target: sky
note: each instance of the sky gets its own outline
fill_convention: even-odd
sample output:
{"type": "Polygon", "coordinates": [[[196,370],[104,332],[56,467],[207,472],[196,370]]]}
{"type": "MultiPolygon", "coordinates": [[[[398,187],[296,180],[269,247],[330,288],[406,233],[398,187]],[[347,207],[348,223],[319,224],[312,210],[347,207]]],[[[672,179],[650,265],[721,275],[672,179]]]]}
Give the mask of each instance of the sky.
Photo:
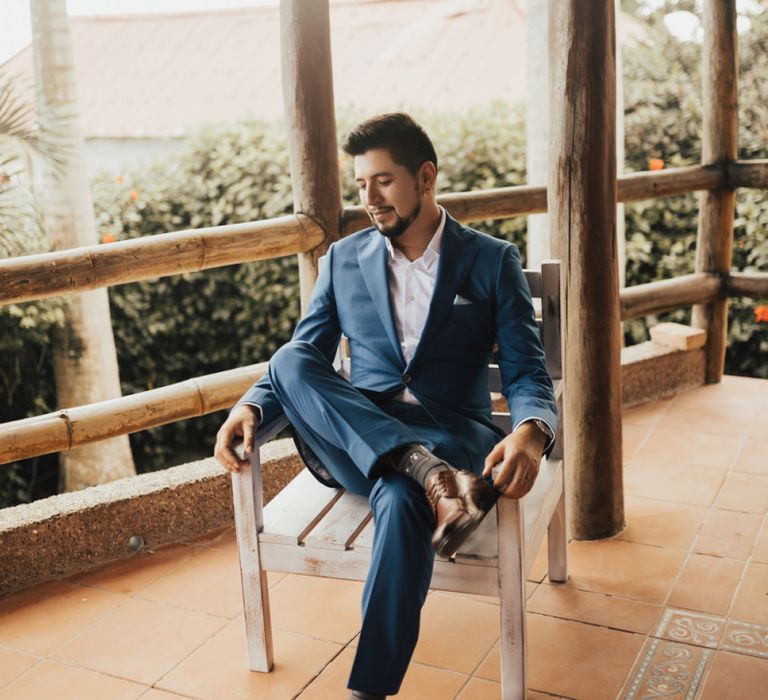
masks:
{"type": "MultiPolygon", "coordinates": [[[[67,8],[70,16],[81,15],[97,15],[163,12],[173,12],[191,10],[222,9],[269,4],[276,4],[279,0],[67,0],[67,8]]],[[[2,4],[0,11],[0,65],[31,42],[31,34],[29,10],[29,0],[1,0],[2,4]]]]}

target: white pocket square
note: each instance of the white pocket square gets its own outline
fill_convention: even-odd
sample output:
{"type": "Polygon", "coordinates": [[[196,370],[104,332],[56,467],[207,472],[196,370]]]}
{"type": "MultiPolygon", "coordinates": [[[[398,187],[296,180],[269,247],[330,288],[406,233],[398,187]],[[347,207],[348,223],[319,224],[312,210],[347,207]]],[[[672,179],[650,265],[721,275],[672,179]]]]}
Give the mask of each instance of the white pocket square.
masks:
{"type": "Polygon", "coordinates": [[[472,304],[473,302],[457,294],[453,302],[454,305],[465,305],[472,304]]]}

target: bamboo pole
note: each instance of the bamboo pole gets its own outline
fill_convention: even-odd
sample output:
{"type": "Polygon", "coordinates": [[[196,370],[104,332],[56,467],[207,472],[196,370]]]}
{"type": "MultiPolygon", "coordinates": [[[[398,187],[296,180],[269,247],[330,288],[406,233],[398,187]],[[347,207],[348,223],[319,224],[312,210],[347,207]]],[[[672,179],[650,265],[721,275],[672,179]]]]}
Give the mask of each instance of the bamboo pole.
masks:
{"type": "Polygon", "coordinates": [[[709,303],[719,298],[722,294],[722,281],[720,276],[702,273],[681,276],[671,279],[638,285],[622,289],[620,293],[620,309],[622,321],[697,303],[709,303]]]}
{"type": "Polygon", "coordinates": [[[565,395],[563,408],[572,533],[578,540],[612,537],[624,527],[622,468],[620,325],[617,246],[614,233],[616,216],[615,101],[615,17],[613,0],[550,0],[550,39],[551,143],[548,193],[553,255],[564,263],[565,317],[565,395]]]}
{"type": "MultiPolygon", "coordinates": [[[[737,157],[738,106],[737,101],[737,44],[735,0],[705,0],[703,8],[704,37],[703,42],[703,119],[702,160],[704,164],[718,164],[725,169],[737,157]]],[[[716,273],[725,276],[729,272],[732,256],[735,193],[732,188],[705,191],[701,196],[696,251],[696,272],[716,273]]],[[[693,310],[692,324],[707,331],[705,350],[705,382],[711,383],[719,382],[723,374],[728,325],[728,297],[724,297],[705,305],[696,305],[693,310]]]]}
{"type": "Polygon", "coordinates": [[[308,217],[299,215],[282,217],[269,220],[174,232],[106,244],[14,258],[0,262],[0,305],[50,297],[185,272],[202,270],[245,261],[268,259],[310,250],[323,240],[322,229],[308,217]]]}
{"type": "Polygon", "coordinates": [[[757,159],[749,161],[739,161],[728,164],[729,181],[732,187],[737,187],[768,189],[768,159],[757,159]]]}
{"type": "Polygon", "coordinates": [[[768,298],[768,272],[757,272],[735,273],[729,275],[727,279],[727,295],[730,297],[748,297],[753,299],[768,298]]]}
{"type": "MultiPolygon", "coordinates": [[[[307,252],[317,247],[324,239],[323,228],[308,216],[300,214],[261,221],[167,233],[113,243],[28,256],[0,261],[0,304],[17,303],[108,286],[239,263],[307,252]]],[[[443,194],[437,201],[462,223],[504,218],[547,211],[546,188],[519,186],[472,192],[443,194]]],[[[725,182],[722,169],[714,167],[695,166],[654,173],[633,174],[619,179],[618,201],[633,201],[722,186],[725,182]]],[[[343,210],[343,232],[347,234],[368,226],[371,222],[360,206],[343,210]]],[[[759,160],[753,170],[750,163],[739,163],[749,182],[756,182],[762,164],[759,160]]]]}
{"type": "Polygon", "coordinates": [[[302,314],[306,309],[317,274],[317,260],[340,235],[341,203],[339,164],[334,106],[330,33],[329,0],[281,0],[282,82],[295,212],[306,214],[320,225],[325,235],[324,240],[307,255],[299,254],[300,289],[302,314]]]}
{"type": "Polygon", "coordinates": [[[48,453],[70,449],[114,436],[127,434],[228,408],[258,379],[266,372],[267,362],[190,379],[163,387],[119,398],[66,409],[40,416],[0,424],[0,464],[48,453]]]}

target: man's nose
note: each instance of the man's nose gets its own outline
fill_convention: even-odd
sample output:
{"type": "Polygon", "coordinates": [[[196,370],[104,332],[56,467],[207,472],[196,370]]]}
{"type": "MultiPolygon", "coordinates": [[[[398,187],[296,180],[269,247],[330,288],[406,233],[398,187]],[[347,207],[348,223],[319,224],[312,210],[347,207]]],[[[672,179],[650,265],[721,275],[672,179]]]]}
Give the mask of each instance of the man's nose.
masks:
{"type": "Polygon", "coordinates": [[[368,206],[375,205],[381,202],[381,197],[380,193],[375,185],[369,185],[366,190],[365,196],[366,198],[366,202],[368,206]]]}

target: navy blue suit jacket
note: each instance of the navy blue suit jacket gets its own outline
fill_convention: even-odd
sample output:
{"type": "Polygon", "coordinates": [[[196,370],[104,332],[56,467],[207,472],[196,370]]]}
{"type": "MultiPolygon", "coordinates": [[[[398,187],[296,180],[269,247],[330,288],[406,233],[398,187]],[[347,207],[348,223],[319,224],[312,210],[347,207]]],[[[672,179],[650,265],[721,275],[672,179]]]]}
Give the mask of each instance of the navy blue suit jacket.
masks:
{"type": "MultiPolygon", "coordinates": [[[[294,339],[311,342],[330,359],[334,357],[342,333],[350,340],[351,384],[366,391],[390,393],[407,386],[437,423],[454,436],[474,466],[481,465],[491,448],[505,434],[492,423],[488,382],[488,367],[495,341],[503,388],[514,426],[526,418],[540,418],[556,430],[557,412],[551,379],[547,371],[530,296],[516,246],[464,226],[448,215],[442,241],[434,293],[420,342],[410,362],[404,361],[391,310],[385,239],[373,226],[331,244],[306,313],[295,329],[294,339]],[[457,295],[470,303],[456,304],[457,295]]],[[[265,423],[282,412],[266,374],[239,401],[260,405],[265,423]]]]}

